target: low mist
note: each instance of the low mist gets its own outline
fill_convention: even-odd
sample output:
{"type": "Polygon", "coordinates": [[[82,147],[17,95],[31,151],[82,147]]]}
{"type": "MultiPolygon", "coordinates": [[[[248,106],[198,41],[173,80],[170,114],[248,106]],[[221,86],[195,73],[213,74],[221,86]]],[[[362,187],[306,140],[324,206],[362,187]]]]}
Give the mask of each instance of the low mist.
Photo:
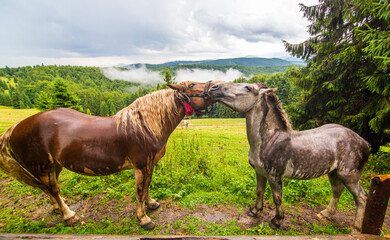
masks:
{"type": "Polygon", "coordinates": [[[243,77],[243,74],[239,71],[235,69],[230,69],[225,72],[216,70],[198,69],[181,69],[176,72],[175,80],[179,83],[185,81],[206,82],[210,80],[217,81],[215,80],[220,80],[228,82],[230,82],[238,78],[243,77]]]}
{"type": "MultiPolygon", "coordinates": [[[[162,84],[164,83],[163,76],[160,72],[148,70],[145,66],[139,68],[127,69],[122,69],[114,67],[106,68],[101,69],[102,73],[108,78],[112,80],[122,80],[131,82],[140,83],[144,85],[151,85],[155,86],[157,83],[162,84]]],[[[235,69],[230,69],[225,72],[217,70],[197,69],[180,69],[176,71],[176,75],[174,75],[175,81],[179,83],[185,81],[206,82],[210,80],[220,80],[230,82],[236,79],[244,76],[241,72],[235,69]]]]}
{"type": "Polygon", "coordinates": [[[101,68],[102,73],[109,79],[112,80],[122,80],[131,82],[144,84],[149,85],[155,85],[158,83],[163,83],[163,77],[159,72],[155,71],[148,70],[144,65],[140,68],[126,69],[122,69],[114,67],[105,68],[101,68]]]}

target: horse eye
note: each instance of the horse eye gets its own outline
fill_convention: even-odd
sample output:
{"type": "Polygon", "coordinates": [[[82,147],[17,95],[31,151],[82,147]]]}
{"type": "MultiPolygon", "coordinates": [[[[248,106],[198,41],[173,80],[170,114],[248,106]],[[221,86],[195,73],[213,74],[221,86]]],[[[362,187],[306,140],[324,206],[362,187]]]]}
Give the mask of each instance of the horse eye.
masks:
{"type": "Polygon", "coordinates": [[[249,86],[245,86],[245,88],[247,91],[251,91],[251,87],[249,86]]]}
{"type": "Polygon", "coordinates": [[[193,83],[189,85],[189,88],[192,88],[196,85],[193,83]]]}

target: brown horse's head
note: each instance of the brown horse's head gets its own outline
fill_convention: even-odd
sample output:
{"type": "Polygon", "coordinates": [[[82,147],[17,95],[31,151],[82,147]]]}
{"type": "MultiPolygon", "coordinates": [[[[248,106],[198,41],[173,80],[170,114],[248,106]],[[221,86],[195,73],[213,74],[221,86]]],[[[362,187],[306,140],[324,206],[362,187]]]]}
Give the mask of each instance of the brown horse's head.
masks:
{"type": "Polygon", "coordinates": [[[208,91],[212,85],[223,82],[221,81],[209,81],[205,83],[195,82],[190,81],[186,81],[178,84],[168,84],[169,88],[179,91],[183,96],[185,101],[193,108],[198,115],[202,115],[201,110],[207,110],[207,107],[216,101],[211,100],[209,96],[208,91]]]}

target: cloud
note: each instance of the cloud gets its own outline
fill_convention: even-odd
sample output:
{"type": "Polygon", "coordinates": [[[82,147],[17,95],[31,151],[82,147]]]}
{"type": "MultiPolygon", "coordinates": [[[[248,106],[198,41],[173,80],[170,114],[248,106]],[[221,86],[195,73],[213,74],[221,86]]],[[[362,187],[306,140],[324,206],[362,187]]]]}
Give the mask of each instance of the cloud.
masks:
{"type": "Polygon", "coordinates": [[[33,4],[26,0],[15,0],[11,1],[3,1],[0,10],[0,53],[0,65],[8,65],[10,58],[16,65],[35,60],[37,64],[55,61],[56,59],[78,65],[82,58],[90,59],[97,58],[91,65],[99,66],[102,58],[129,59],[127,64],[141,62],[161,63],[168,60],[196,60],[212,58],[227,58],[254,55],[261,57],[280,57],[286,55],[281,39],[293,42],[303,41],[308,37],[306,31],[307,21],[302,18],[303,14],[299,10],[298,3],[302,2],[308,5],[316,4],[318,0],[276,0],[272,1],[250,0],[245,1],[199,0],[195,1],[181,0],[160,1],[156,0],[141,1],[131,0],[60,0],[56,1],[46,0],[35,0],[33,4]]]}

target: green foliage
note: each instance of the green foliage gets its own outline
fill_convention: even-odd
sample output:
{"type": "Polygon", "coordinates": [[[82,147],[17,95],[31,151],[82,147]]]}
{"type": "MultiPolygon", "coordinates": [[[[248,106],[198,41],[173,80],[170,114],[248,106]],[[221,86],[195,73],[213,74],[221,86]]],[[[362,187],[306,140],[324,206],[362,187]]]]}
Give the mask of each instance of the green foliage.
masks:
{"type": "Polygon", "coordinates": [[[54,83],[52,108],[71,108],[80,111],[82,111],[81,107],[78,104],[80,100],[75,95],[74,93],[69,92],[67,88],[67,84],[61,79],[56,79],[54,83]]]}
{"type": "Polygon", "coordinates": [[[378,151],[377,153],[373,154],[370,155],[370,157],[366,166],[366,168],[378,174],[388,174],[390,171],[390,152],[388,152],[378,151]]]}
{"type": "Polygon", "coordinates": [[[26,94],[20,88],[14,89],[16,88],[12,88],[11,90],[10,88],[10,93],[12,105],[15,109],[20,109],[29,108],[33,107],[33,106],[30,100],[26,94]]]}
{"type": "Polygon", "coordinates": [[[70,106],[78,110],[89,109],[90,113],[94,115],[100,115],[100,105],[102,101],[108,102],[109,114],[111,115],[116,111],[127,106],[138,97],[144,95],[149,92],[149,89],[142,89],[141,91],[131,92],[131,88],[140,84],[117,80],[113,81],[106,78],[101,72],[99,68],[70,66],[42,66],[39,65],[31,67],[5,68],[0,70],[1,78],[2,82],[6,82],[9,90],[10,101],[7,92],[1,94],[0,101],[0,105],[13,106],[20,109],[21,101],[25,107],[36,107],[41,110],[47,110],[56,107],[65,107],[70,106]],[[60,81],[63,86],[59,86],[55,81],[60,81]],[[62,99],[67,102],[60,103],[62,99]]]}
{"type": "Polygon", "coordinates": [[[12,101],[11,96],[7,93],[0,93],[0,105],[5,106],[12,106],[12,101]]]}
{"type": "Polygon", "coordinates": [[[105,101],[102,101],[100,104],[100,111],[99,115],[102,116],[109,116],[109,109],[105,101]]]}
{"type": "Polygon", "coordinates": [[[214,105],[212,109],[212,110],[208,115],[208,117],[213,118],[242,118],[243,116],[243,114],[236,112],[229,107],[221,103],[216,103],[215,107],[214,105]]]}
{"type": "Polygon", "coordinates": [[[297,87],[292,84],[292,78],[291,71],[296,71],[299,69],[296,67],[289,67],[285,73],[264,74],[254,75],[250,79],[240,78],[232,81],[236,83],[241,83],[245,82],[250,83],[257,83],[261,82],[266,84],[269,87],[278,88],[276,94],[278,95],[279,99],[283,104],[287,108],[296,104],[299,95],[299,91],[297,87]]]}
{"type": "Polygon", "coordinates": [[[36,108],[42,111],[48,110],[53,108],[53,100],[51,96],[48,92],[44,91],[42,91],[38,96],[37,100],[36,101],[36,108]]]}
{"type": "Polygon", "coordinates": [[[167,84],[174,84],[178,83],[176,82],[174,77],[172,75],[169,70],[165,70],[165,73],[162,75],[164,75],[163,79],[166,85],[167,84]]]}
{"type": "Polygon", "coordinates": [[[297,44],[292,44],[285,42],[286,50],[293,55],[307,60],[307,65],[303,68],[290,73],[293,78],[293,83],[302,91],[298,104],[291,108],[290,115],[296,128],[303,129],[314,127],[328,123],[339,123],[353,129],[371,143],[373,151],[377,151],[384,140],[383,132],[390,127],[389,78],[388,60],[389,56],[389,31],[390,22],[388,18],[388,0],[377,0],[371,1],[355,0],[351,1],[339,0],[333,0],[329,1],[321,0],[319,5],[308,7],[301,4],[301,10],[311,23],[308,28],[311,37],[303,43],[297,44]]]}
{"type": "MultiPolygon", "coordinates": [[[[35,107],[41,110],[48,110],[57,107],[65,107],[69,106],[80,111],[87,112],[92,115],[103,116],[107,116],[115,114],[116,112],[130,104],[136,99],[143,96],[152,91],[167,88],[166,85],[158,85],[153,89],[141,87],[139,83],[134,83],[116,80],[112,81],[106,78],[102,73],[99,68],[71,66],[49,66],[37,65],[32,67],[4,68],[0,70],[0,105],[11,106],[18,108],[24,107],[28,108],[35,107]],[[59,81],[67,87],[59,87],[57,81],[59,81]],[[7,87],[10,90],[3,90],[7,87]]],[[[245,76],[250,76],[254,74],[282,72],[286,70],[288,66],[272,66],[256,67],[235,65],[230,66],[214,65],[187,65],[167,66],[147,65],[148,69],[161,72],[163,80],[168,84],[176,83],[175,78],[176,71],[180,69],[209,69],[223,71],[227,71],[232,68],[243,72],[245,76]]],[[[231,118],[243,117],[242,115],[219,103],[208,117],[231,118]]],[[[284,83],[279,83],[279,89],[283,88],[280,84],[284,83]]]]}

